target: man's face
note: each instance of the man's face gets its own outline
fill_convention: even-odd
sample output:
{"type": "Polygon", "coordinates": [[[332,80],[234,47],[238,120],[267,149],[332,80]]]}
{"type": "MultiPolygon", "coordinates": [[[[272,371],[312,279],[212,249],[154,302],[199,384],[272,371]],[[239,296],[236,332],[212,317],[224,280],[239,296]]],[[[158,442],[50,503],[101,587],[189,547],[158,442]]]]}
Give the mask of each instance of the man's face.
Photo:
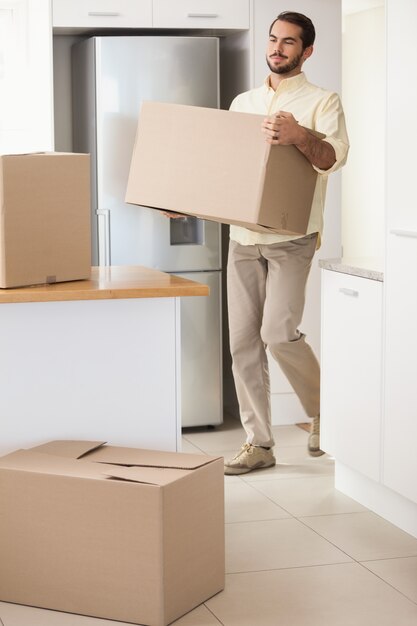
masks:
{"type": "Polygon", "coordinates": [[[302,64],[306,58],[304,54],[310,52],[309,48],[303,51],[303,46],[301,38],[301,28],[294,24],[287,22],[278,20],[274,24],[271,30],[268,43],[266,60],[271,71],[276,74],[284,74],[289,77],[298,74],[301,70],[302,64]]]}

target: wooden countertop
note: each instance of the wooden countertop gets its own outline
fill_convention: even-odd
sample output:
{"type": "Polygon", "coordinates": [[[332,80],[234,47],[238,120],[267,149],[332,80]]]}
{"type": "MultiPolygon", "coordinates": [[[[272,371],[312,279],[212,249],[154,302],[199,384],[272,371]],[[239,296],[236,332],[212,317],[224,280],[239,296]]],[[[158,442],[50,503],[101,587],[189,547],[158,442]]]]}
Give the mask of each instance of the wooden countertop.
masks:
{"type": "Polygon", "coordinates": [[[37,285],[18,288],[0,289],[0,303],[63,301],[113,299],[174,297],[181,296],[203,296],[209,294],[209,289],[207,285],[156,270],[140,266],[112,266],[108,267],[91,267],[91,279],[49,284],[37,285]]]}

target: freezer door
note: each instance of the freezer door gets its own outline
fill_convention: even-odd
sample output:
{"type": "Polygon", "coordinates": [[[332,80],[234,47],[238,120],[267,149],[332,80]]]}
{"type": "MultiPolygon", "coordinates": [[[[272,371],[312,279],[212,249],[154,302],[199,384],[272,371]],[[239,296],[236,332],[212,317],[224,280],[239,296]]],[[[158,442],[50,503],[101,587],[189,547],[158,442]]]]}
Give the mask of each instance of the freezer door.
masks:
{"type": "Polygon", "coordinates": [[[219,43],[216,37],[113,37],[95,37],[97,154],[97,193],[98,197],[99,235],[104,242],[98,243],[103,252],[100,261],[114,265],[129,264],[145,265],[167,271],[194,271],[220,268],[220,225],[212,222],[197,223],[194,217],[175,224],[155,210],[125,204],[124,199],[141,103],[145,100],[169,102],[217,108],[219,103],[218,90],[219,43]]]}
{"type": "Polygon", "coordinates": [[[221,305],[221,272],[209,272],[180,273],[180,276],[209,285],[211,295],[203,297],[197,296],[185,297],[181,299],[181,366],[182,388],[182,427],[217,425],[223,423],[222,364],[221,305]]]}

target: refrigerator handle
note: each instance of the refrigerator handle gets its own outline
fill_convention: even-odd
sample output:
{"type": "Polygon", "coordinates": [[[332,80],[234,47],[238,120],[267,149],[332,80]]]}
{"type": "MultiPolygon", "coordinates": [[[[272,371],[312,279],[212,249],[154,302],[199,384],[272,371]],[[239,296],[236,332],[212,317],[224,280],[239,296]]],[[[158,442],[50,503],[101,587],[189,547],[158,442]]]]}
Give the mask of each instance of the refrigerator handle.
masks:
{"type": "Polygon", "coordinates": [[[110,266],[110,210],[106,209],[98,209],[96,212],[98,219],[98,260],[99,266],[110,266]]]}

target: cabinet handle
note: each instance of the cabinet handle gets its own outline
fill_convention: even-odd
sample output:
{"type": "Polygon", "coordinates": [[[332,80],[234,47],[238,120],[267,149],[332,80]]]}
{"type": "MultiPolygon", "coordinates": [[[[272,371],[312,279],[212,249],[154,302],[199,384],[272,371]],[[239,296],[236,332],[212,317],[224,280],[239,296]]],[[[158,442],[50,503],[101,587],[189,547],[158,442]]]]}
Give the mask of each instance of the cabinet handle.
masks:
{"type": "Polygon", "coordinates": [[[120,16],[120,12],[113,12],[107,11],[109,12],[103,11],[89,11],[88,14],[88,16],[92,16],[109,17],[115,17],[120,16]]]}
{"type": "Polygon", "coordinates": [[[219,14],[213,13],[189,13],[188,12],[187,17],[194,18],[215,18],[219,17],[219,14]]]}
{"type": "Polygon", "coordinates": [[[406,230],[402,229],[393,229],[389,231],[392,232],[390,233],[399,236],[413,238],[417,238],[417,231],[406,230]]]}
{"type": "Polygon", "coordinates": [[[338,291],[345,295],[353,297],[357,297],[359,296],[359,292],[356,290],[351,289],[342,287],[338,289],[340,290],[338,291]]]}

